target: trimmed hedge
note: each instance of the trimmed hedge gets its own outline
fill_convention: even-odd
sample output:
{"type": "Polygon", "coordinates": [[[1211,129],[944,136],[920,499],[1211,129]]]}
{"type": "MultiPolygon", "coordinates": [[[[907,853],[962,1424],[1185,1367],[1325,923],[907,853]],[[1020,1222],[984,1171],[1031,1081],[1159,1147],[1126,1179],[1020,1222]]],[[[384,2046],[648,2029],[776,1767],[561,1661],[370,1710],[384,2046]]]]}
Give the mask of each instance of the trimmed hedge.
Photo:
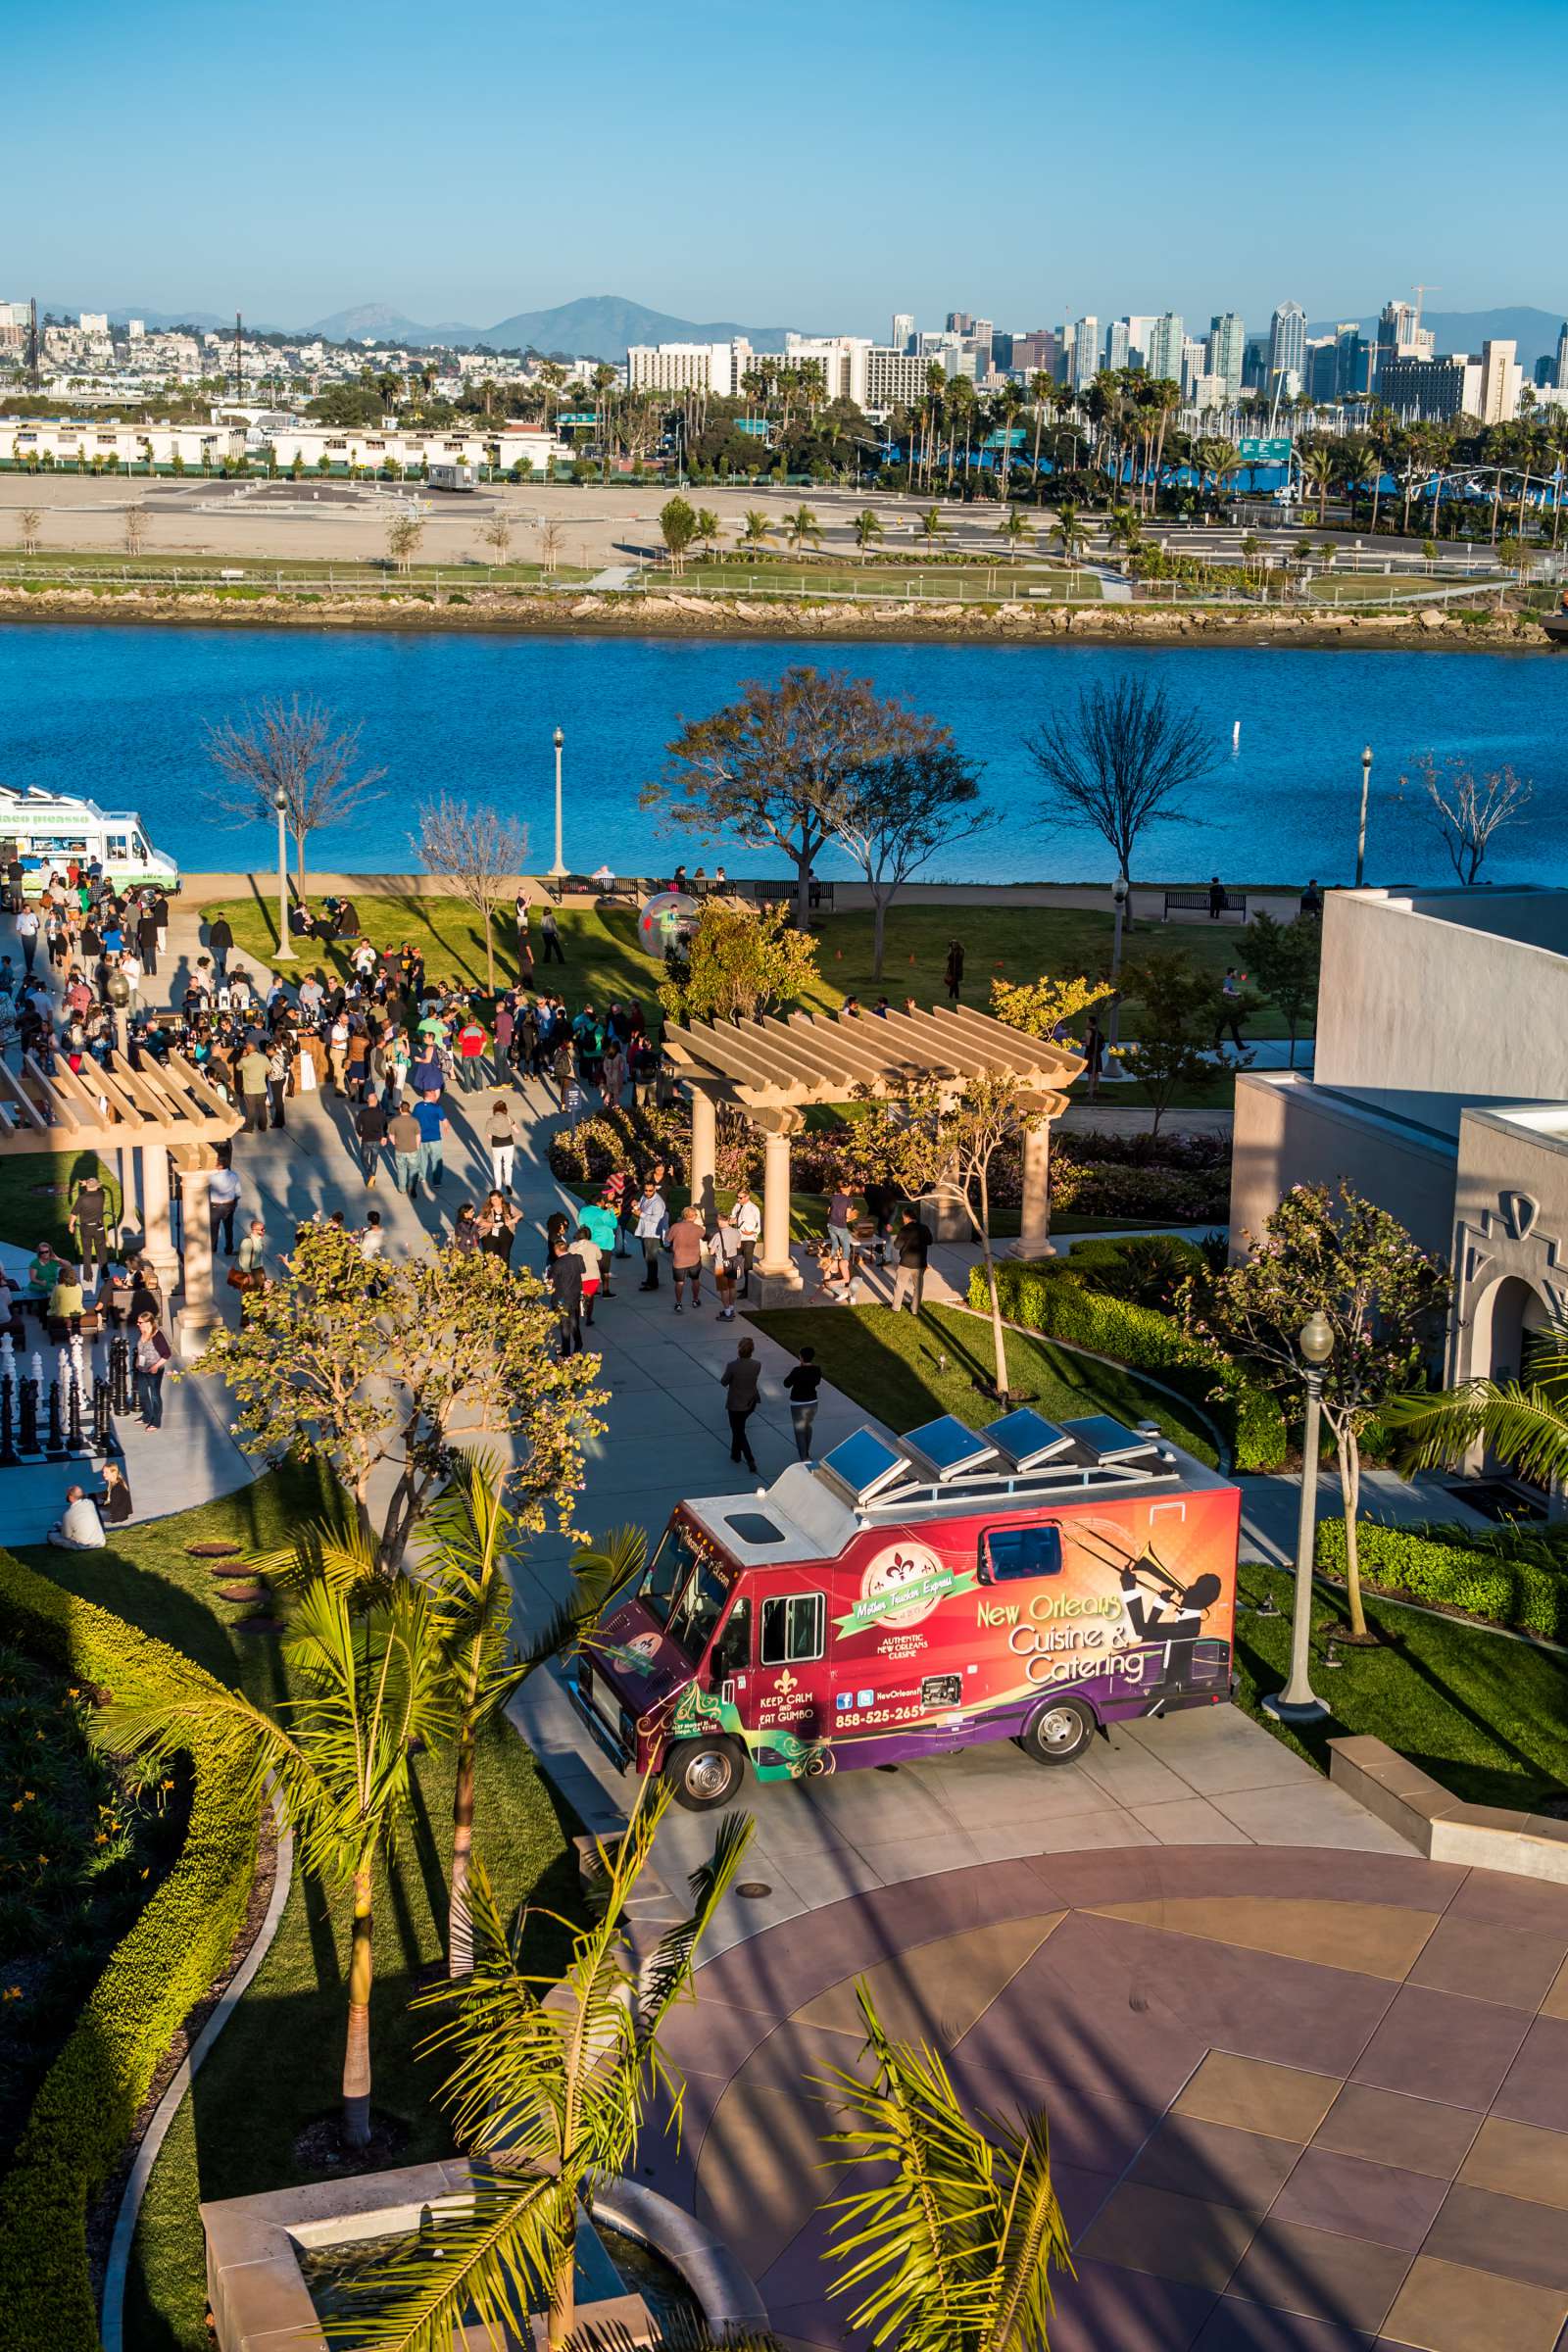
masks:
{"type": "MultiPolygon", "coordinates": [[[[257,1858],[258,1817],[216,1753],[193,1746],[194,1786],[187,1833],[179,1859],[109,1960],[71,2036],[40,2086],[0,2190],[0,2328],[8,2352],[98,2352],[100,2340],[84,2237],[88,2205],[122,2157],[132,2122],[177,2028],[224,1965],[245,1913],[257,1858]]],[[[207,1677],[179,1653],[0,1552],[0,1613],[21,1643],[122,1702],[152,1703],[207,1677]]]]}
{"type": "MultiPolygon", "coordinates": [[[[997,1272],[1003,1316],[1025,1328],[1111,1358],[1135,1371],[1151,1372],[1178,1395],[1206,1411],[1222,1432],[1236,1471],[1258,1472],[1281,1468],[1286,1454],[1286,1427],[1275,1396],[1252,1385],[1229,1359],[1187,1333],[1171,1316],[1090,1288],[1072,1272],[1072,1257],[1037,1261],[998,1261],[997,1272]]],[[[968,1303],[985,1312],[990,1308],[984,1264],[971,1269],[968,1303]]]]}
{"type": "MultiPolygon", "coordinates": [[[[1424,1602],[1453,1608],[1505,1628],[1557,1642],[1568,1642],[1568,1575],[1538,1547],[1503,1540],[1463,1543],[1441,1541],[1438,1536],[1362,1521],[1358,1525],[1358,1558],[1363,1579],[1424,1602]]],[[[1319,1569],[1344,1577],[1346,1564],[1345,1521],[1338,1517],[1319,1526],[1316,1558],[1319,1569]]]]}

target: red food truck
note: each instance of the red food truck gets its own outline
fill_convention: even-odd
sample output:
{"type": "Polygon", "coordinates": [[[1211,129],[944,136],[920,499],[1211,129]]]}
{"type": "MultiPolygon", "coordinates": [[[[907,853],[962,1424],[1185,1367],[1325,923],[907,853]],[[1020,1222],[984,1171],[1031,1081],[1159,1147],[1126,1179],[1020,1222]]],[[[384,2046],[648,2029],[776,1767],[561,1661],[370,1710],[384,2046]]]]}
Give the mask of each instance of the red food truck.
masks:
{"type": "Polygon", "coordinates": [[[760,1781],[811,1778],[845,1768],[936,1756],[980,1741],[1010,1738],[1042,1763],[1076,1760],[1102,1722],[1227,1700],[1230,1690],[1240,1490],[1145,1428],[1130,1430],[1106,1415],[1056,1423],[1019,1407],[978,1432],[948,1415],[891,1441],[862,1428],[817,1462],[791,1465],[765,1493],[680,1502],[648,1568],[612,1602],[567,1673],[573,1703],[595,1738],[622,1770],[662,1771],[684,1806],[707,1809],[734,1797],[749,1762],[760,1781]]]}

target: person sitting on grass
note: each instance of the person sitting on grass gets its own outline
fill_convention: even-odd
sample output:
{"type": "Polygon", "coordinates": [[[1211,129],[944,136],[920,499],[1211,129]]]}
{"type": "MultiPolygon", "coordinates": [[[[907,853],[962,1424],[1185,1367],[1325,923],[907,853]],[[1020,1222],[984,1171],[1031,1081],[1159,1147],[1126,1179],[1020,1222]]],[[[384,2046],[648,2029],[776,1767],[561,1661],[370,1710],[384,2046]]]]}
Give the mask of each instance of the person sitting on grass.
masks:
{"type": "Polygon", "coordinates": [[[47,1542],[54,1547],[86,1550],[105,1547],[107,1539],[97,1510],[79,1484],[73,1484],[67,1491],[66,1507],[60,1520],[47,1531],[47,1542]]]}

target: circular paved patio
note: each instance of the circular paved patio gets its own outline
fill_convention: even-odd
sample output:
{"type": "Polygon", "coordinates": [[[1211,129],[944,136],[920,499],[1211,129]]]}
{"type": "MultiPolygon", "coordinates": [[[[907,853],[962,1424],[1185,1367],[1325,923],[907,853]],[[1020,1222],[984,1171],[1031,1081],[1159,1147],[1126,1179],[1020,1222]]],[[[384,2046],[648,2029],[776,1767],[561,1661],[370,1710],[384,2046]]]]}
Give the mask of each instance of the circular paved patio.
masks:
{"type": "Polygon", "coordinates": [[[1568,1889],[1395,1856],[1208,1845],[1063,1853],[948,1873],[854,1897],[738,1943],[700,1971],[698,2004],[675,2019],[672,2045],[688,2076],[683,2147],[663,2142],[654,2180],[721,2230],[758,2279],[777,2328],[799,2347],[845,2347],[856,2340],[825,2297],[819,2200],[831,2194],[809,2080],[858,2052],[854,1979],[864,1974],[889,2031],[938,2046],[970,2111],[1045,2105],[1078,2276],[1060,2281],[1052,2352],[1340,2352],[1351,2346],[1431,2352],[1554,2352],[1568,2323],[1568,1889]]]}

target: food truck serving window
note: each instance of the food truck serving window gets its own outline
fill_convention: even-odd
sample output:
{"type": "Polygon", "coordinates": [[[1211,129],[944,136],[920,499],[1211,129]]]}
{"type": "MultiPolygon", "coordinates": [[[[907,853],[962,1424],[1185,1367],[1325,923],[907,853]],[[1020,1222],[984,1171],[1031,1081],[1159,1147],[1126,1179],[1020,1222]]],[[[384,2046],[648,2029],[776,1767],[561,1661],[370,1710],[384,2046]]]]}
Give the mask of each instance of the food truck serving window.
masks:
{"type": "Polygon", "coordinates": [[[761,1601],[760,1662],[763,1667],[819,1658],[824,1652],[825,1597],[818,1592],[773,1597],[761,1601]]]}
{"type": "Polygon", "coordinates": [[[1035,1524],[987,1531],[982,1543],[982,1582],[1016,1581],[1059,1574],[1062,1566],[1060,1531],[1054,1524],[1035,1524]]]}

